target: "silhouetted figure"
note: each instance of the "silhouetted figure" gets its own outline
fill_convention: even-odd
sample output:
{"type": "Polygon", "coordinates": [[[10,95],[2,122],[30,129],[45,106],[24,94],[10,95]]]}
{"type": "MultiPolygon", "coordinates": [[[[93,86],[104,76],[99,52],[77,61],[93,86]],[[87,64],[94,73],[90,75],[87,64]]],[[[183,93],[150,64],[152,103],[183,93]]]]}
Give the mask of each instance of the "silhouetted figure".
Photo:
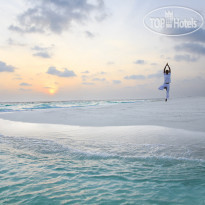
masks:
{"type": "Polygon", "coordinates": [[[165,100],[166,102],[169,97],[170,86],[171,80],[171,70],[169,65],[167,64],[169,63],[167,63],[164,68],[164,84],[159,87],[159,91],[160,90],[166,89],[166,98],[165,100]],[[165,68],[169,67],[168,68],[168,69],[165,68]]]}

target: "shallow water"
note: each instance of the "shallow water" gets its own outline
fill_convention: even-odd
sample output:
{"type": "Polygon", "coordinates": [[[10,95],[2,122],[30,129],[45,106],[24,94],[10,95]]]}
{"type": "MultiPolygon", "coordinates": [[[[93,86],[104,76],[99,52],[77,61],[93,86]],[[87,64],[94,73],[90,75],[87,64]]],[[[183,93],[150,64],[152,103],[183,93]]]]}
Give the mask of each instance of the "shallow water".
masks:
{"type": "Polygon", "coordinates": [[[196,132],[153,126],[86,127],[42,124],[33,124],[7,121],[1,120],[0,137],[0,204],[118,204],[205,204],[205,136],[203,132],[196,132]]]}
{"type": "Polygon", "coordinates": [[[3,112],[25,111],[40,110],[54,109],[67,108],[89,107],[92,106],[108,106],[114,104],[134,103],[138,103],[154,101],[161,101],[161,99],[141,99],[137,100],[106,100],[108,101],[102,100],[93,100],[83,101],[85,100],[77,101],[63,101],[43,102],[16,102],[18,103],[12,102],[4,102],[0,103],[0,113],[3,112]]]}

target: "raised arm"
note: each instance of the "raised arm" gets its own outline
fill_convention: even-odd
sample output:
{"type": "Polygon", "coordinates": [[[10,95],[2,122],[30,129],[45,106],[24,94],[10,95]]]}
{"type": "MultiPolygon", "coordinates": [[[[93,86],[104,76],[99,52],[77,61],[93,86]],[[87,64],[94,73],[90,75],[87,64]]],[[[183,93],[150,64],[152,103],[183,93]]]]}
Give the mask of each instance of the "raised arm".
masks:
{"type": "Polygon", "coordinates": [[[166,68],[168,65],[168,63],[167,63],[164,68],[164,74],[166,72],[166,68]]]}
{"type": "Polygon", "coordinates": [[[166,67],[168,67],[169,71],[169,73],[171,73],[171,69],[169,65],[167,64],[169,63],[167,63],[164,68],[164,73],[166,73],[166,67]]]}
{"type": "Polygon", "coordinates": [[[169,65],[168,66],[168,62],[167,65],[169,69],[169,73],[171,73],[171,69],[169,65]]]}

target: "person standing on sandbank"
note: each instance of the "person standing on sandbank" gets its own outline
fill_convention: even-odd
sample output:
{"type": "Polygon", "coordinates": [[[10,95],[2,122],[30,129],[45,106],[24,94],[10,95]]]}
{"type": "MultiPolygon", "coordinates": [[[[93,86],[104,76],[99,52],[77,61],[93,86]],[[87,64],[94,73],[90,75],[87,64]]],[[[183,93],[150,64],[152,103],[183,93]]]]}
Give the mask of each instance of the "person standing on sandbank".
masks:
{"type": "Polygon", "coordinates": [[[166,98],[165,100],[166,102],[169,97],[170,86],[171,80],[171,69],[169,65],[167,64],[169,63],[167,63],[164,68],[164,84],[159,87],[159,91],[160,90],[166,89],[166,98]],[[168,68],[168,69],[165,68],[169,67],[168,68]]]}

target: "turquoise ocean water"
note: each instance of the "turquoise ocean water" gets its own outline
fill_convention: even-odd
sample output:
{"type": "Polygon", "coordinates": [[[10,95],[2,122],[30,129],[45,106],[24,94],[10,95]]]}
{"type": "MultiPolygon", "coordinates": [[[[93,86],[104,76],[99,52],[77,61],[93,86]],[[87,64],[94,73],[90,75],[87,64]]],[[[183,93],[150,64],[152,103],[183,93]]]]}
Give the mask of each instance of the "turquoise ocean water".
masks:
{"type": "MultiPolygon", "coordinates": [[[[136,126],[100,127],[88,127],[57,125],[44,125],[32,124],[30,133],[14,134],[6,135],[1,133],[4,128],[0,128],[0,204],[46,204],[149,204],[194,204],[201,205],[205,204],[205,136],[203,132],[198,132],[154,126],[136,126]]],[[[72,109],[77,106],[99,106],[104,106],[108,103],[144,103],[144,101],[119,101],[113,102],[94,101],[90,102],[64,102],[42,103],[19,103],[13,104],[3,103],[0,107],[1,112],[21,112],[22,110],[47,109],[60,109],[61,107],[72,109]]],[[[30,123],[19,123],[21,127],[28,127],[30,123]]],[[[12,125],[18,125],[18,123],[8,121],[12,125]]],[[[3,121],[0,121],[0,125],[3,126],[3,121]]]]}

